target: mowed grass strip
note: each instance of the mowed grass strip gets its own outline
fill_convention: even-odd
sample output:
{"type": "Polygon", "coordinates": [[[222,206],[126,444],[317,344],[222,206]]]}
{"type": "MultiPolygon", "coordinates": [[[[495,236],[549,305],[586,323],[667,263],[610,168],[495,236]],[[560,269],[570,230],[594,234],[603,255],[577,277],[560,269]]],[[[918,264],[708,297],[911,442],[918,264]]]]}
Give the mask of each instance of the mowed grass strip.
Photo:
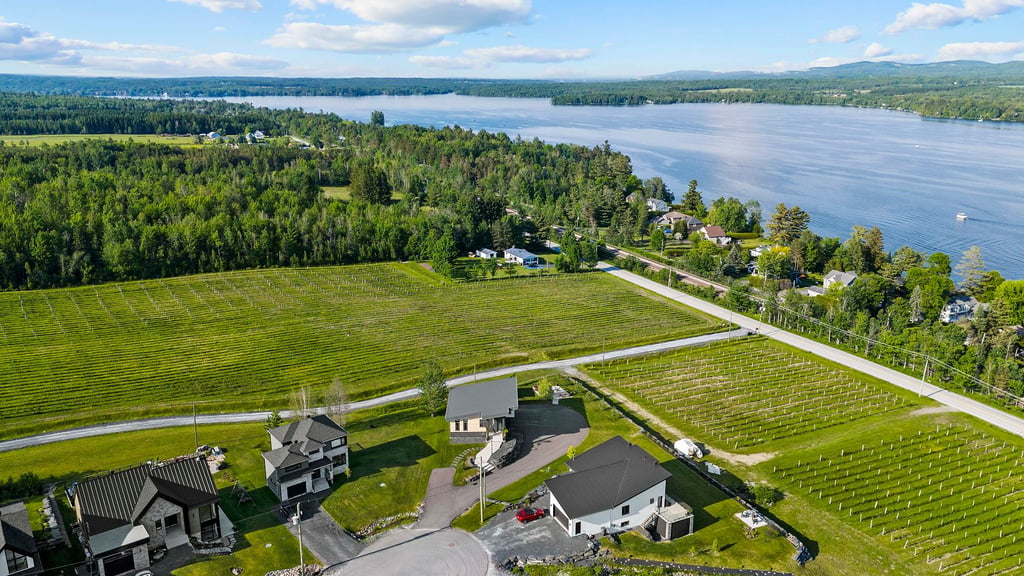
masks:
{"type": "Polygon", "coordinates": [[[914,401],[908,395],[889,390],[887,386],[850,370],[825,365],[814,357],[803,355],[763,337],[748,337],[639,358],[586,366],[585,371],[599,381],[646,407],[672,425],[693,433],[701,440],[727,450],[749,450],[768,443],[836,427],[847,423],[912,406],[914,401]]]}
{"type": "Polygon", "coordinates": [[[344,383],[352,401],[412,387],[424,361],[435,357],[450,374],[491,367],[574,355],[707,333],[720,323],[603,274],[559,275],[445,285],[415,264],[378,264],[304,269],[267,269],[57,290],[0,294],[0,436],[56,428],[77,423],[168,413],[191,413],[191,401],[198,401],[200,412],[284,408],[291,392],[307,386],[313,396],[336,379],[344,383]]]}

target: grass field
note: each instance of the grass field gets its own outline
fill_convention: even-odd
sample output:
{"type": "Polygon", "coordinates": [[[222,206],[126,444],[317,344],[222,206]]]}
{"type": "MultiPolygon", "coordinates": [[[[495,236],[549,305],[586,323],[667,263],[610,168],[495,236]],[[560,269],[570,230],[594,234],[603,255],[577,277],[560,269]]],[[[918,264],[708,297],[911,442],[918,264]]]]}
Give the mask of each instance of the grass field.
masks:
{"type": "Polygon", "coordinates": [[[748,480],[761,481],[782,488],[786,496],[771,512],[801,535],[820,555],[803,570],[808,574],[1024,574],[1020,552],[1024,547],[1024,494],[1017,473],[1024,464],[1024,444],[1018,439],[965,415],[941,409],[931,402],[771,342],[749,339],[587,368],[589,374],[612,390],[618,391],[662,420],[712,448],[709,458],[748,480]],[[749,452],[763,449],[753,460],[738,459],[718,450],[749,452]]]}
{"type": "Polygon", "coordinates": [[[666,340],[707,332],[718,324],[683,307],[598,273],[450,284],[413,263],[303,269],[269,269],[77,288],[0,294],[0,436],[30,433],[88,422],[192,411],[190,401],[199,401],[199,411],[286,408],[290,393],[305,385],[315,394],[336,379],[344,383],[353,401],[412,386],[425,360],[435,357],[449,374],[666,340]]]}
{"type": "Polygon", "coordinates": [[[27,135],[23,136],[13,135],[0,135],[0,139],[8,145],[25,145],[30,146],[53,145],[82,140],[112,140],[121,142],[131,140],[138,143],[159,143],[180,146],[188,146],[195,145],[193,138],[186,136],[165,136],[153,134],[65,134],[63,135],[27,135]]]}

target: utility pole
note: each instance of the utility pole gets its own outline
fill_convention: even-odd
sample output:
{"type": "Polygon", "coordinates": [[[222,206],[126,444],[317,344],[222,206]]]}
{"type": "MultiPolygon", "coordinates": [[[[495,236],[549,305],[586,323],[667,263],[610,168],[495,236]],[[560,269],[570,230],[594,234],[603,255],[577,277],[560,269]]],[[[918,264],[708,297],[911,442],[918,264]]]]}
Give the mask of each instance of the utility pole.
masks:
{"type": "Polygon", "coordinates": [[[303,542],[301,524],[301,502],[296,504],[296,513],[293,519],[294,524],[298,527],[298,531],[300,562],[300,576],[305,576],[303,542]]]}
{"type": "Polygon", "coordinates": [[[197,421],[196,402],[194,401],[192,402],[193,414],[193,421],[194,435],[195,447],[197,451],[199,446],[198,436],[197,421]]]}
{"type": "Polygon", "coordinates": [[[924,388],[928,371],[928,363],[931,357],[926,356],[926,361],[923,372],[921,380],[922,381],[921,390],[919,393],[919,397],[923,395],[924,388]]]}
{"type": "Polygon", "coordinates": [[[480,476],[479,480],[480,494],[480,523],[483,524],[484,520],[484,513],[486,493],[485,486],[485,476],[484,463],[482,460],[479,464],[480,476]]]}

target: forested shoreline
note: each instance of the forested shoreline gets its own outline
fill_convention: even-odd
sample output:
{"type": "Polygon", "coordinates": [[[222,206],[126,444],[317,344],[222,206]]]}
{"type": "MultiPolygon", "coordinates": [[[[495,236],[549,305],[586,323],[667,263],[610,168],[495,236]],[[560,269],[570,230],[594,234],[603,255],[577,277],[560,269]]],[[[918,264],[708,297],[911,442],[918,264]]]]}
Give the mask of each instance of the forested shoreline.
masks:
{"type": "Polygon", "coordinates": [[[328,96],[423,95],[454,94],[485,97],[545,98],[558,105],[630,106],[634,105],[711,102],[849,106],[893,109],[939,118],[1024,122],[1024,67],[1018,62],[991,64],[976,62],[952,62],[923,65],[903,65],[879,62],[855,64],[779,74],[732,73],[728,74],[703,73],[700,77],[655,77],[647,79],[611,81],[569,81],[414,78],[268,78],[241,77],[207,78],[76,78],[45,76],[0,75],[0,92],[29,92],[54,95],[195,98],[213,98],[263,96],[328,96]]]}

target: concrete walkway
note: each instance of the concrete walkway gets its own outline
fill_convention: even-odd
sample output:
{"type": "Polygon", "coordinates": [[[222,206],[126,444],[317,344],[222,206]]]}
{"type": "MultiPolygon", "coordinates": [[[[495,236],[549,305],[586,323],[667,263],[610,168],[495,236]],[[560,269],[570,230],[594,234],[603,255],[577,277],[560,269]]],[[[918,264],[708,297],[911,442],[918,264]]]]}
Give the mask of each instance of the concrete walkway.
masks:
{"type": "MultiPolygon", "coordinates": [[[[49,432],[0,442],[0,453],[37,445],[76,439],[141,430],[197,425],[239,423],[265,421],[271,414],[267,411],[198,415],[194,421],[192,416],[167,417],[116,422],[49,432]]],[[[451,386],[522,372],[545,369],[555,369],[664,351],[716,341],[738,336],[747,331],[735,331],[710,334],[566,359],[511,366],[465,375],[448,380],[446,385],[451,386]]],[[[384,396],[348,404],[345,411],[354,411],[411,399],[419,396],[419,389],[412,388],[384,396]]],[[[295,416],[291,411],[283,411],[279,414],[286,419],[295,416]]],[[[312,409],[320,414],[326,412],[327,406],[312,409]]]]}
{"type": "Polygon", "coordinates": [[[624,270],[602,263],[599,268],[621,279],[696,309],[706,314],[733,322],[745,330],[755,330],[768,337],[827,359],[909,390],[981,419],[1018,436],[1024,437],[1024,419],[1010,414],[865,359],[819,342],[770,326],[718,306],[624,270]]]}

